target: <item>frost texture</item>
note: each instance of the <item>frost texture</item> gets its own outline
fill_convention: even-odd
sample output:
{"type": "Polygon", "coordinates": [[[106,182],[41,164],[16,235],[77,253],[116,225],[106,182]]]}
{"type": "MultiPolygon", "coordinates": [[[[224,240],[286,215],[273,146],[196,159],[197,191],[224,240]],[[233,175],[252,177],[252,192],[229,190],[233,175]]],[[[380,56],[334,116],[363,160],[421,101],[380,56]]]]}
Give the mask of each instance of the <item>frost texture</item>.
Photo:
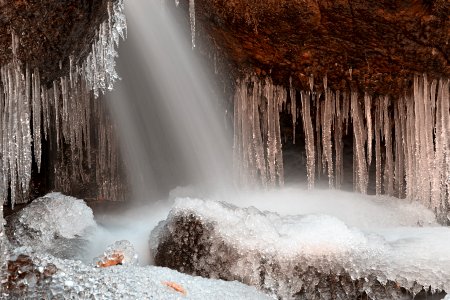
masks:
{"type": "Polygon", "coordinates": [[[96,226],[94,219],[92,210],[82,200],[56,193],[51,193],[36,199],[27,206],[15,214],[8,217],[7,232],[11,242],[17,246],[25,246],[30,247],[37,251],[49,251],[52,253],[62,253],[64,249],[61,249],[68,240],[75,239],[85,236],[89,228],[96,226]]]}
{"type": "Polygon", "coordinates": [[[27,277],[20,279],[19,284],[23,284],[23,288],[12,295],[3,295],[7,299],[27,299],[32,298],[49,299],[187,299],[272,299],[250,287],[235,281],[231,282],[190,276],[165,268],[156,267],[118,266],[103,268],[93,268],[78,261],[58,259],[49,255],[30,253],[34,267],[38,273],[29,272],[27,277]],[[47,270],[53,270],[54,274],[46,278],[44,282],[39,282],[38,276],[47,270]],[[170,287],[172,283],[183,289],[184,294],[170,287]]]}
{"type": "MultiPolygon", "coordinates": [[[[268,291],[275,291],[278,296],[286,299],[292,297],[292,292],[313,287],[315,282],[308,282],[308,278],[298,277],[300,268],[312,267],[321,274],[349,274],[354,279],[362,278],[367,280],[366,291],[371,298],[376,291],[370,291],[371,281],[376,280],[384,285],[388,281],[395,282],[415,294],[425,287],[431,286],[432,291],[450,290],[450,263],[447,258],[450,250],[450,231],[445,227],[436,226],[432,227],[403,227],[399,226],[382,228],[372,227],[363,229],[351,227],[336,217],[318,214],[306,215],[287,215],[283,216],[270,212],[262,212],[255,208],[238,208],[232,205],[218,202],[184,198],[177,201],[165,223],[168,229],[163,230],[164,224],[160,224],[151,237],[151,244],[153,248],[161,242],[166,245],[165,235],[172,230],[175,234],[182,216],[200,221],[201,232],[205,235],[197,237],[201,244],[198,256],[192,263],[199,274],[210,274],[210,276],[219,276],[218,265],[223,261],[232,278],[240,278],[249,284],[263,288],[268,291]],[[207,254],[201,253],[203,247],[211,247],[206,252],[221,258],[216,259],[207,254]],[[261,279],[261,269],[265,276],[261,279]]],[[[390,211],[390,202],[386,202],[385,213],[390,211]]],[[[369,207],[374,204],[366,203],[361,208],[369,207]]],[[[353,213],[365,213],[361,210],[353,213]]],[[[157,253],[156,249],[152,249],[152,253],[157,253]]],[[[311,294],[308,299],[315,298],[311,294]]]]}
{"type": "Polygon", "coordinates": [[[418,201],[435,211],[442,222],[447,222],[448,198],[450,191],[450,144],[449,79],[443,78],[429,82],[426,75],[414,77],[412,91],[395,99],[387,96],[374,97],[367,93],[330,91],[327,78],[323,78],[323,85],[316,90],[313,77],[310,77],[310,91],[299,91],[300,97],[296,97],[296,91],[291,81],[288,88],[274,85],[269,78],[261,79],[253,75],[238,81],[235,88],[234,107],[234,147],[235,167],[238,177],[243,185],[251,186],[258,183],[264,186],[283,185],[282,145],[279,141],[280,112],[291,114],[294,136],[297,119],[297,109],[300,113],[305,139],[306,167],[309,188],[313,188],[323,174],[327,175],[330,188],[340,188],[344,180],[344,150],[343,137],[351,131],[353,135],[353,190],[366,194],[371,182],[375,183],[375,194],[384,194],[418,201]],[[286,99],[289,92],[290,104],[286,105],[286,99]],[[369,170],[375,169],[374,176],[369,170]]]}
{"type": "MultiPolygon", "coordinates": [[[[81,172],[83,161],[91,166],[91,130],[89,122],[91,115],[91,90],[95,98],[107,90],[111,90],[115,81],[119,78],[115,70],[115,59],[118,55],[116,49],[120,38],[124,39],[126,35],[126,24],[123,0],[108,2],[108,19],[101,24],[91,50],[84,62],[77,62],[70,56],[69,74],[54,81],[50,90],[40,79],[40,72],[38,68],[31,69],[17,58],[17,53],[20,43],[18,36],[12,31],[12,42],[13,58],[11,62],[0,67],[0,151],[2,155],[0,162],[2,184],[11,188],[12,205],[26,201],[30,178],[33,156],[40,172],[41,158],[41,139],[50,139],[50,126],[54,127],[56,132],[57,150],[61,150],[63,143],[70,144],[70,155],[73,166],[57,166],[60,170],[68,169],[65,175],[69,177],[78,173],[82,179],[87,176],[81,172]]],[[[108,184],[118,175],[114,166],[118,165],[114,142],[110,126],[100,121],[99,140],[104,144],[100,144],[98,172],[102,174],[96,178],[102,190],[114,192],[115,188],[108,184]],[[105,179],[105,174],[111,174],[112,180],[105,179]]],[[[66,191],[67,183],[57,182],[55,189],[66,191]]],[[[7,198],[7,189],[0,189],[0,199],[7,198]]],[[[61,179],[60,175],[55,178],[61,179]]]]}

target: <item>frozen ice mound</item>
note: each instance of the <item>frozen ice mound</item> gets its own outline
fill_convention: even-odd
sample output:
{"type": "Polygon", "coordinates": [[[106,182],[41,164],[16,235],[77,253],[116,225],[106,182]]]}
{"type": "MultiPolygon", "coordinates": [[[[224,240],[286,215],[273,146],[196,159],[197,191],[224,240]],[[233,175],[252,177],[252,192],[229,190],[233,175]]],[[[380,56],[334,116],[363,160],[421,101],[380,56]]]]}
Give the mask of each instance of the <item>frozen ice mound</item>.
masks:
{"type": "Polygon", "coordinates": [[[184,198],[177,200],[167,219],[159,224],[153,231],[150,238],[150,247],[156,265],[165,266],[186,273],[208,277],[235,280],[257,287],[270,295],[284,298],[329,299],[333,297],[344,299],[354,299],[367,296],[373,299],[395,299],[410,298],[418,294],[428,296],[450,288],[450,228],[437,226],[421,227],[404,226],[386,228],[351,227],[336,217],[320,214],[292,216],[283,216],[270,212],[262,212],[253,207],[239,208],[231,204],[197,199],[184,198]]]}
{"type": "Polygon", "coordinates": [[[253,288],[238,282],[230,282],[190,276],[165,268],[148,266],[144,267],[123,265],[105,268],[97,268],[86,265],[79,261],[59,259],[42,253],[23,253],[22,249],[10,263],[10,269],[8,287],[0,299],[131,299],[226,299],[271,299],[253,288]]]}
{"type": "Polygon", "coordinates": [[[65,258],[74,256],[79,252],[85,243],[83,237],[87,236],[89,229],[96,226],[92,210],[86,204],[83,200],[78,199],[58,193],[50,193],[42,197],[36,199],[27,206],[21,210],[7,218],[6,232],[9,239],[14,246],[26,246],[31,247],[36,251],[48,252],[59,257],[65,258]]]}
{"type": "Polygon", "coordinates": [[[136,266],[139,265],[138,259],[138,255],[135,250],[133,246],[129,241],[125,240],[120,240],[122,241],[117,241],[113,244],[107,247],[102,255],[94,259],[94,266],[105,266],[113,264],[128,265],[136,266]]]}

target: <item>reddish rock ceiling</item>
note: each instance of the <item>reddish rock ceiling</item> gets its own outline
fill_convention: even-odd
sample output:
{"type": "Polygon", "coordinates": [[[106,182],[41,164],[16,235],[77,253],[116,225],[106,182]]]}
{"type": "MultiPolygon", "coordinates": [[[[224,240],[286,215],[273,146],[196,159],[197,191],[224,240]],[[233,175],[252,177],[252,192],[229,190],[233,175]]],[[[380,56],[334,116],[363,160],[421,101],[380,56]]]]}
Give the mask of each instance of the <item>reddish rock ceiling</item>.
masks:
{"type": "MultiPolygon", "coordinates": [[[[450,0],[338,0],[334,1],[316,0],[195,0],[197,23],[230,62],[232,70],[239,73],[252,72],[271,75],[275,82],[286,84],[291,76],[296,87],[309,88],[308,77],[313,74],[318,85],[327,74],[329,85],[336,89],[345,89],[350,86],[368,90],[373,93],[400,94],[409,84],[413,74],[427,73],[431,78],[450,77],[450,0]]],[[[105,19],[107,11],[105,7],[106,1],[82,0],[59,1],[53,0],[0,0],[0,66],[11,59],[11,28],[19,35],[21,40],[19,56],[33,67],[40,67],[43,79],[49,82],[67,71],[69,54],[82,59],[86,54],[99,23],[105,19]],[[63,61],[63,70],[59,70],[59,61],[63,61]]],[[[187,9],[187,0],[180,4],[187,9]]]]}
{"type": "Polygon", "coordinates": [[[322,77],[326,74],[330,85],[335,89],[344,89],[350,86],[368,90],[373,93],[392,94],[399,94],[408,86],[413,75],[427,73],[431,78],[450,77],[450,1],[446,0],[427,1],[403,0],[339,0],[335,1],[315,0],[195,0],[197,20],[216,45],[221,48],[235,69],[241,72],[251,71],[264,74],[270,73],[274,80],[286,84],[290,75],[298,87],[307,88],[310,74],[314,75],[317,84],[322,82],[322,77]]]}

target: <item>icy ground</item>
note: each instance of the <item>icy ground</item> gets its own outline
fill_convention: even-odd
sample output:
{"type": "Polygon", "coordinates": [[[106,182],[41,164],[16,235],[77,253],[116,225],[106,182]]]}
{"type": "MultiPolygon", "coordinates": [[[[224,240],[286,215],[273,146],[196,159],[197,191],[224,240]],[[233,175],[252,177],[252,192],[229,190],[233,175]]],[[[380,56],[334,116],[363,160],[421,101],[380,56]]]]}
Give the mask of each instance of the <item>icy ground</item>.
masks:
{"type": "Polygon", "coordinates": [[[188,297],[210,299],[224,295],[240,299],[262,296],[253,289],[237,283],[228,283],[192,277],[162,268],[130,266],[117,266],[106,268],[94,268],[93,259],[103,253],[108,245],[120,240],[129,240],[137,251],[140,264],[148,264],[150,255],[148,237],[152,229],[171,212],[194,210],[205,218],[216,222],[222,236],[227,238],[229,242],[246,251],[257,251],[273,253],[280,257],[295,257],[299,255],[314,260],[318,257],[325,257],[341,264],[356,278],[371,273],[377,273],[381,281],[390,279],[410,287],[413,281],[439,289],[450,290],[450,228],[440,226],[436,223],[433,213],[419,204],[393,198],[368,196],[345,192],[324,190],[309,191],[296,187],[266,192],[245,192],[228,196],[228,204],[195,198],[195,192],[189,189],[178,189],[171,195],[171,199],[123,212],[117,215],[96,215],[99,225],[92,227],[92,212],[79,200],[56,193],[50,194],[28,206],[29,210],[36,207],[37,212],[23,210],[21,220],[28,225],[20,229],[44,230],[32,246],[36,253],[31,256],[37,265],[55,264],[60,270],[52,283],[52,292],[62,292],[87,294],[97,293],[104,299],[111,299],[110,295],[118,295],[124,299],[142,298],[135,295],[153,295],[157,298],[175,298],[181,295],[161,282],[172,281],[186,288],[188,297]],[[78,238],[88,227],[97,229],[84,237],[90,240],[85,249],[83,262],[67,259],[55,258],[47,253],[53,253],[52,247],[62,247],[50,239],[56,235],[63,237],[59,242],[78,238]],[[45,199],[55,201],[51,205],[43,203],[45,199]],[[182,195],[187,193],[191,198],[187,198],[182,195]]]}
{"type": "Polygon", "coordinates": [[[33,261],[42,272],[49,263],[55,265],[58,270],[44,288],[36,288],[34,278],[26,277],[30,292],[22,297],[18,298],[3,295],[0,299],[112,299],[222,299],[272,299],[259,292],[255,288],[247,286],[238,282],[229,282],[185,275],[171,269],[149,266],[145,267],[131,266],[117,266],[105,268],[97,268],[86,265],[79,261],[59,259],[45,254],[31,254],[33,261]]]}
{"type": "MultiPolygon", "coordinates": [[[[22,254],[30,257],[33,265],[20,263],[19,272],[15,287],[26,286],[25,290],[18,288],[12,291],[5,291],[0,295],[0,299],[113,299],[242,299],[264,299],[268,297],[252,288],[237,282],[228,282],[185,275],[169,269],[150,266],[142,267],[137,266],[138,257],[129,241],[119,241],[97,253],[104,255],[96,258],[87,255],[84,262],[75,259],[86,245],[76,246],[80,237],[88,238],[90,233],[86,230],[95,231],[98,235],[90,235],[91,242],[95,243],[94,237],[98,237],[99,230],[93,218],[92,210],[81,200],[58,193],[51,193],[38,199],[15,215],[10,218],[11,222],[8,226],[16,246],[8,259],[15,262],[22,254]],[[96,261],[103,260],[115,251],[122,251],[126,260],[120,265],[103,268],[96,267],[96,261]],[[62,253],[66,254],[58,258],[48,253],[62,253]],[[68,247],[77,247],[72,253],[64,250],[68,247]],[[46,275],[49,269],[57,271],[50,276],[46,275]],[[69,259],[64,259],[70,254],[74,256],[69,259]]],[[[152,227],[147,227],[146,240],[152,227]]]]}

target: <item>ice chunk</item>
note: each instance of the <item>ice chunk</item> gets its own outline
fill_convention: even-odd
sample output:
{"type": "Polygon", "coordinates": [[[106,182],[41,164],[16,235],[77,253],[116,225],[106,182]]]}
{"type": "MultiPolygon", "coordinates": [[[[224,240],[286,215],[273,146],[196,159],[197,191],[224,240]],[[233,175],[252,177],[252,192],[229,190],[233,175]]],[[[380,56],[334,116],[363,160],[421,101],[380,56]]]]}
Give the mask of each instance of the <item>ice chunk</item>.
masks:
{"type": "Polygon", "coordinates": [[[95,266],[100,267],[104,267],[114,265],[135,265],[135,266],[139,265],[138,260],[138,255],[135,251],[134,247],[129,241],[125,240],[121,240],[116,242],[108,247],[102,255],[94,259],[95,266]]]}
{"type": "Polygon", "coordinates": [[[80,243],[79,238],[85,236],[89,228],[96,226],[93,216],[92,210],[82,200],[56,193],[51,193],[40,198],[36,199],[23,209],[8,217],[6,231],[11,242],[19,246],[29,246],[38,251],[49,251],[53,253],[66,253],[73,246],[80,243]],[[69,243],[71,239],[74,243],[69,243]]]}

